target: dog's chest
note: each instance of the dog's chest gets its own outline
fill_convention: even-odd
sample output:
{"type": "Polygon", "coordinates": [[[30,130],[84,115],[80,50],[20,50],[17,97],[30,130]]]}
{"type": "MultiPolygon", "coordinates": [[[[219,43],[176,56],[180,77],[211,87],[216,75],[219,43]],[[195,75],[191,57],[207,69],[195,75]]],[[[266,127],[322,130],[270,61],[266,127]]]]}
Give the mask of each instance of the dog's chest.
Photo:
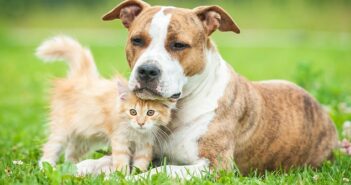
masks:
{"type": "Polygon", "coordinates": [[[187,116],[179,112],[176,117],[172,123],[172,125],[175,125],[179,126],[175,128],[171,128],[172,132],[162,143],[160,148],[158,152],[163,154],[168,157],[172,164],[182,165],[185,164],[190,164],[195,161],[199,160],[199,154],[198,141],[200,137],[206,133],[208,126],[212,120],[214,116],[214,112],[206,114],[195,119],[189,120],[190,119],[183,119],[187,116]],[[177,117],[184,118],[179,120],[177,117]]]}

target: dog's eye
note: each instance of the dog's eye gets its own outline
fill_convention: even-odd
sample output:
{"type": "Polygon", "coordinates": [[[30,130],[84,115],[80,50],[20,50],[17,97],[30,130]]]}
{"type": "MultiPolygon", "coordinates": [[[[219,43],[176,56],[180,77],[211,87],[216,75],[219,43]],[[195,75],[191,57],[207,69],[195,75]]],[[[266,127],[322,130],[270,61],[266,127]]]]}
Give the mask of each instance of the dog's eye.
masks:
{"type": "Polygon", "coordinates": [[[154,110],[148,110],[147,113],[148,116],[153,116],[155,112],[154,110]]]}
{"type": "Polygon", "coordinates": [[[190,47],[190,45],[185,43],[179,42],[173,42],[172,44],[171,42],[170,48],[175,51],[181,51],[185,49],[190,47]]]}
{"type": "Polygon", "coordinates": [[[138,36],[136,37],[131,38],[131,43],[135,46],[143,46],[145,42],[144,41],[141,37],[138,36]]]}
{"type": "Polygon", "coordinates": [[[130,115],[135,116],[137,115],[137,111],[134,109],[130,109],[130,115]]]}

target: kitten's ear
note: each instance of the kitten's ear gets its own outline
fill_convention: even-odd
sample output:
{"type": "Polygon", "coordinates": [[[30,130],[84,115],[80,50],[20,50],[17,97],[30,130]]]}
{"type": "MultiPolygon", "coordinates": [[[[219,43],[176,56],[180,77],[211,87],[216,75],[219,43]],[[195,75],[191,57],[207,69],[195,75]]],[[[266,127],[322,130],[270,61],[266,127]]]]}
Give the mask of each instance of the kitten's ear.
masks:
{"type": "Polygon", "coordinates": [[[120,100],[122,101],[126,101],[128,96],[128,94],[127,93],[123,93],[119,95],[120,100]]]}
{"type": "Polygon", "coordinates": [[[119,80],[117,82],[117,89],[120,100],[125,101],[127,98],[129,92],[128,85],[119,80]]]}

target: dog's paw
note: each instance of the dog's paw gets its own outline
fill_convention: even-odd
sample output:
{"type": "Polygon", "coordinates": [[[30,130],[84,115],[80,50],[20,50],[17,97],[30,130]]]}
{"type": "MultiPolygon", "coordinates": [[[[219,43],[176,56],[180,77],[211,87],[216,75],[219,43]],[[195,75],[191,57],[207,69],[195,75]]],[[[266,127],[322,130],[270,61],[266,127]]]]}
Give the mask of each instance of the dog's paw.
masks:
{"type": "Polygon", "coordinates": [[[111,156],[106,156],[99,159],[95,160],[88,159],[90,160],[85,160],[81,162],[76,165],[77,169],[77,174],[78,176],[93,175],[98,175],[103,173],[104,174],[108,175],[113,172],[114,172],[112,165],[112,160],[111,156]]]}
{"type": "Polygon", "coordinates": [[[77,172],[77,176],[84,176],[92,174],[95,174],[93,173],[97,170],[95,170],[96,167],[95,166],[96,160],[94,160],[88,159],[90,160],[85,160],[77,164],[76,163],[77,172]]]}

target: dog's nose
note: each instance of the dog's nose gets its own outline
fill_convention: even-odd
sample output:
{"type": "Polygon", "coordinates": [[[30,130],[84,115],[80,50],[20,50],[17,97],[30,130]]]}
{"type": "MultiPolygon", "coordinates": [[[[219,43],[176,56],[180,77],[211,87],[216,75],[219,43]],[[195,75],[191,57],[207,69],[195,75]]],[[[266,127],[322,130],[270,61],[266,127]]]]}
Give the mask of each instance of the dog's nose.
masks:
{"type": "Polygon", "coordinates": [[[156,79],[161,75],[161,71],[160,70],[156,65],[150,64],[146,64],[139,66],[137,70],[138,78],[143,81],[151,81],[156,79]]]}

